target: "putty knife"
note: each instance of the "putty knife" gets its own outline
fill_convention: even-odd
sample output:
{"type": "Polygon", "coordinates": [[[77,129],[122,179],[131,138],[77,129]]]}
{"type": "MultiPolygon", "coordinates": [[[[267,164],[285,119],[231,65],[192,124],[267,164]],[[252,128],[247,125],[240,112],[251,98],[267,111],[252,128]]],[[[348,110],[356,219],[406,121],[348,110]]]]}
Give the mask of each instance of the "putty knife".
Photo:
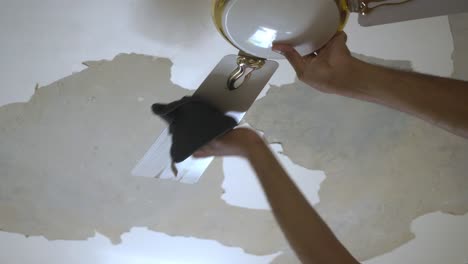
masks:
{"type": "MultiPolygon", "coordinates": [[[[238,66],[236,62],[237,55],[228,55],[223,58],[201,85],[194,94],[202,98],[222,112],[232,117],[239,123],[261,92],[277,69],[279,65],[276,61],[266,61],[265,65],[259,69],[255,70],[244,84],[235,90],[228,89],[225,73],[233,70],[238,66]]],[[[196,183],[208,167],[213,158],[199,159],[195,159],[191,157],[184,161],[175,165],[179,175],[174,175],[171,165],[170,149],[172,141],[171,136],[166,128],[131,172],[133,176],[154,177],[165,179],[171,179],[186,183],[196,183]]]]}

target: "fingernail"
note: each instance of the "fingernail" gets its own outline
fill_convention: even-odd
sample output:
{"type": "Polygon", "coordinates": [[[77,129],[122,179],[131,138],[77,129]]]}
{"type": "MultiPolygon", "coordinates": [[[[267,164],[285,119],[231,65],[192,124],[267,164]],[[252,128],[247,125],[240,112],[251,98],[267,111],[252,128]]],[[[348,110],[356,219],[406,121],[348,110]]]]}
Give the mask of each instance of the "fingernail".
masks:
{"type": "Polygon", "coordinates": [[[279,54],[284,55],[284,52],[280,50],[274,49],[272,49],[272,51],[279,54]]]}

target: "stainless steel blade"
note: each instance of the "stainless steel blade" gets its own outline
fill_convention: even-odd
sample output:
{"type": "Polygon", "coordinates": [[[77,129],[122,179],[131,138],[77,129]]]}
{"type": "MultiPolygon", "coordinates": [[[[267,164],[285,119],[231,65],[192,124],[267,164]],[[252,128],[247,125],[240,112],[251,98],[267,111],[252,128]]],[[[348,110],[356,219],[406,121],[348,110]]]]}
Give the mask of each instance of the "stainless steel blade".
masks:
{"type": "MultiPolygon", "coordinates": [[[[263,67],[253,72],[249,80],[238,89],[231,91],[227,88],[227,82],[229,74],[237,67],[236,59],[237,55],[229,55],[224,57],[205,80],[194,94],[203,98],[223,112],[231,116],[240,122],[249,108],[250,108],[266,85],[278,67],[278,63],[274,61],[267,61],[263,67]]],[[[172,140],[167,128],[165,129],[131,172],[133,176],[151,177],[155,177],[163,179],[170,179],[185,183],[196,183],[211,163],[214,158],[198,159],[190,157],[184,161],[175,165],[179,174],[175,175],[171,167],[170,148],[172,140]]]]}

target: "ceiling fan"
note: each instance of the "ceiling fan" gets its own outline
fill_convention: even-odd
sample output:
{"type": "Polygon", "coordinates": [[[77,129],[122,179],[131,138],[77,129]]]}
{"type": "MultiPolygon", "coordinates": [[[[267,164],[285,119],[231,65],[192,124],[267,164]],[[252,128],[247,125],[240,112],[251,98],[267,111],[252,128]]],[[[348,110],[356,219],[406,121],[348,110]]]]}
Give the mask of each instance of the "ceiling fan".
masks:
{"type": "MultiPolygon", "coordinates": [[[[271,51],[272,43],[285,43],[294,46],[300,54],[306,55],[316,51],[328,42],[336,33],[344,28],[350,13],[359,13],[358,23],[365,27],[445,15],[468,12],[468,0],[302,0],[212,0],[213,21],[217,29],[227,41],[240,50],[239,54],[224,57],[202,84],[195,94],[240,122],[243,117],[278,68],[277,58],[282,60],[282,56],[271,51]]],[[[171,166],[169,151],[171,144],[171,135],[166,129],[132,171],[132,175],[173,179],[188,183],[196,183],[213,159],[196,160],[190,157],[183,162],[171,166]],[[176,176],[174,170],[179,172],[176,176]]]]}

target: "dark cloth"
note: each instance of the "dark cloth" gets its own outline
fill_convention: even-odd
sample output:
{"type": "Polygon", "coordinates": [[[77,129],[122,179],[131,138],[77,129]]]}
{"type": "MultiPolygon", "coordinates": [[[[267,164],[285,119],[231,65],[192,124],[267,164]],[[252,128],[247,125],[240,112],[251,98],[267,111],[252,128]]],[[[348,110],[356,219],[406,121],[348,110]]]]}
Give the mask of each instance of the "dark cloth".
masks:
{"type": "Polygon", "coordinates": [[[197,97],[183,97],[182,99],[168,104],[161,104],[157,103],[152,106],[152,111],[166,121],[169,125],[169,130],[172,135],[172,144],[170,152],[172,160],[177,163],[183,161],[192,155],[196,151],[214,139],[233,129],[237,124],[236,120],[231,117],[227,116],[208,103],[197,97]]]}

